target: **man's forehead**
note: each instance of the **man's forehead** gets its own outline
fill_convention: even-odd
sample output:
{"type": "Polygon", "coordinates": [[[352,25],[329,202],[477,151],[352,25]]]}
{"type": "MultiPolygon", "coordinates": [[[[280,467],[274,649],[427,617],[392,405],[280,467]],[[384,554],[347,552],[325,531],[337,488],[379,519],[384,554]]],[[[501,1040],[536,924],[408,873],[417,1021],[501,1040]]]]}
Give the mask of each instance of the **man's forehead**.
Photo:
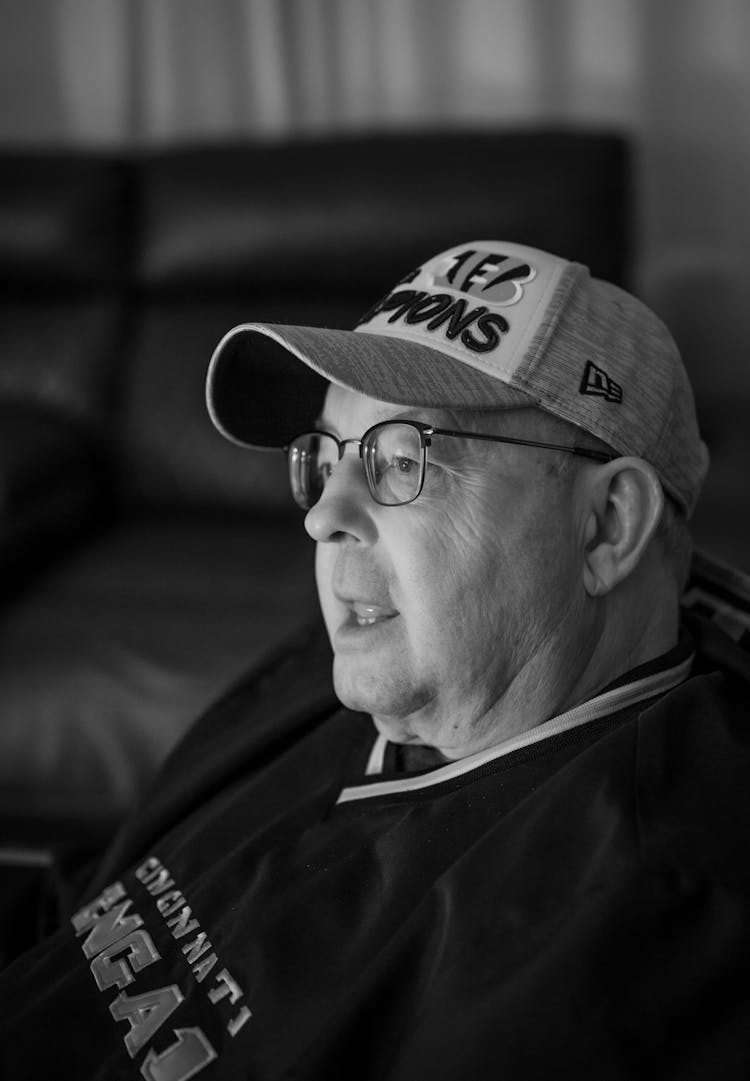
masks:
{"type": "Polygon", "coordinates": [[[330,384],[318,421],[322,427],[335,428],[342,424],[351,424],[368,426],[389,419],[413,419],[425,421],[439,427],[457,427],[480,431],[483,426],[502,424],[516,417],[530,418],[539,411],[535,404],[529,400],[516,398],[505,406],[494,406],[486,411],[473,408],[456,408],[406,405],[374,398],[335,384],[330,384]]]}

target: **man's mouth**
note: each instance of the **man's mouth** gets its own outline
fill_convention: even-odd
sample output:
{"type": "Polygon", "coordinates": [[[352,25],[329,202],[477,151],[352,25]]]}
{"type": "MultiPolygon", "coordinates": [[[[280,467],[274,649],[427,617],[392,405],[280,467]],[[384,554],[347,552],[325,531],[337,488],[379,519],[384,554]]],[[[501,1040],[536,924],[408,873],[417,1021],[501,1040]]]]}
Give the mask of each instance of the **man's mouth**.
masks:
{"type": "Polygon", "coordinates": [[[398,610],[394,609],[386,599],[382,604],[369,599],[358,599],[340,596],[336,598],[343,607],[342,620],[338,625],[332,638],[332,644],[336,653],[347,653],[352,651],[372,649],[379,642],[390,641],[389,625],[399,614],[398,610]]]}
{"type": "Polygon", "coordinates": [[[393,610],[379,605],[356,601],[351,604],[351,609],[357,625],[361,627],[370,626],[388,619],[393,618],[397,613],[393,610]]]}

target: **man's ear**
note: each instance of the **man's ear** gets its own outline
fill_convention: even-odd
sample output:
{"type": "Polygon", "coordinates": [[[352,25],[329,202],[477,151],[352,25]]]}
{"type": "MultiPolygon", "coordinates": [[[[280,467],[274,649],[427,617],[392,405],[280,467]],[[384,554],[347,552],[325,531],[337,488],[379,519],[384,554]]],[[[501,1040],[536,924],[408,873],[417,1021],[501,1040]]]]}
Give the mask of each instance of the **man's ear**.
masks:
{"type": "Polygon", "coordinates": [[[586,471],[583,582],[589,596],[600,596],[609,592],[632,573],[640,561],[658,525],[664,505],[663,489],[653,467],[638,457],[622,457],[586,471]]]}

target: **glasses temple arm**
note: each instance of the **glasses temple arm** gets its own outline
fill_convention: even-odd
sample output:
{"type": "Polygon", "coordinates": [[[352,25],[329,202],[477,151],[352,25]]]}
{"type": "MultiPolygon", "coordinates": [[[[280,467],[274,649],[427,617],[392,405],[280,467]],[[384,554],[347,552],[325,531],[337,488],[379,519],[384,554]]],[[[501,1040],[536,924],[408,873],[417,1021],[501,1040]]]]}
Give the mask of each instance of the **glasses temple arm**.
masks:
{"type": "Polygon", "coordinates": [[[424,435],[441,434],[451,436],[495,442],[513,445],[519,445],[559,451],[579,456],[587,457],[600,462],[608,462],[614,460],[615,456],[599,451],[547,442],[483,434],[471,432],[451,430],[430,427],[424,431],[424,435]]]}

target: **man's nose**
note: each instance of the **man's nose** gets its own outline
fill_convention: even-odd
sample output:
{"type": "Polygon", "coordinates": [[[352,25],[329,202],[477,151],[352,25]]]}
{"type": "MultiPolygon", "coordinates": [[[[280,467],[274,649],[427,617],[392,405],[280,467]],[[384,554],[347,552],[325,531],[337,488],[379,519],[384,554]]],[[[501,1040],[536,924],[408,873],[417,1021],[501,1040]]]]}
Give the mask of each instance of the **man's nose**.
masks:
{"type": "Polygon", "coordinates": [[[361,543],[373,544],[378,535],[372,513],[376,506],[369,492],[361,460],[355,453],[349,452],[335,465],[319,500],[306,514],[305,527],[309,535],[317,542],[331,542],[352,538],[361,543]]]}

